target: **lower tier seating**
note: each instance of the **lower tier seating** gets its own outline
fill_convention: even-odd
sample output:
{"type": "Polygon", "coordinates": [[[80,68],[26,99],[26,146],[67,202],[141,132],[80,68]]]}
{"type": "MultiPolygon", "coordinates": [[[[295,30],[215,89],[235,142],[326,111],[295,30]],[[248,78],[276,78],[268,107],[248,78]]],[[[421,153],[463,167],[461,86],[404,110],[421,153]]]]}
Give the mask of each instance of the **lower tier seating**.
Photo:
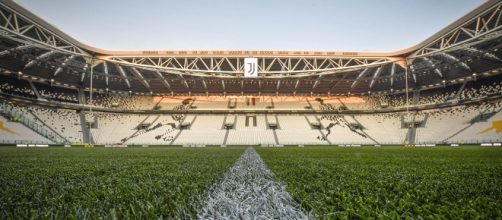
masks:
{"type": "MultiPolygon", "coordinates": [[[[182,145],[200,144],[205,145],[278,145],[301,144],[307,145],[378,144],[404,144],[407,140],[408,134],[416,134],[414,143],[469,143],[502,142],[502,103],[488,103],[476,106],[460,106],[451,108],[405,113],[387,113],[356,115],[238,115],[187,115],[131,114],[95,112],[91,115],[87,113],[85,121],[94,122],[90,131],[95,144],[182,145]],[[409,127],[409,123],[414,123],[414,129],[409,127]]],[[[18,106],[9,104],[9,109],[14,109],[30,121],[37,122],[37,126],[46,126],[46,130],[54,131],[72,142],[81,142],[83,138],[82,125],[78,114],[73,110],[60,110],[35,106],[18,106]]],[[[2,116],[0,143],[27,142],[51,142],[23,124],[9,121],[2,116]]],[[[180,105],[176,107],[187,108],[188,105],[180,105]]]]}

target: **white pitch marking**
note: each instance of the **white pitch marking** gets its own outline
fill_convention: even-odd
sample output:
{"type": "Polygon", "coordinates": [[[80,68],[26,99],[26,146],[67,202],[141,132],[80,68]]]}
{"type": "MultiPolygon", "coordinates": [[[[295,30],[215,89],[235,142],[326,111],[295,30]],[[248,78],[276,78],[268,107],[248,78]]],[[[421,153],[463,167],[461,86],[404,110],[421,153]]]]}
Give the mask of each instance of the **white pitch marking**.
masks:
{"type": "Polygon", "coordinates": [[[267,167],[257,152],[252,148],[248,148],[225,174],[221,182],[210,187],[210,192],[208,197],[205,201],[203,208],[198,214],[198,219],[313,219],[301,210],[300,205],[295,202],[286,190],[285,186],[274,181],[274,175],[267,167]]]}

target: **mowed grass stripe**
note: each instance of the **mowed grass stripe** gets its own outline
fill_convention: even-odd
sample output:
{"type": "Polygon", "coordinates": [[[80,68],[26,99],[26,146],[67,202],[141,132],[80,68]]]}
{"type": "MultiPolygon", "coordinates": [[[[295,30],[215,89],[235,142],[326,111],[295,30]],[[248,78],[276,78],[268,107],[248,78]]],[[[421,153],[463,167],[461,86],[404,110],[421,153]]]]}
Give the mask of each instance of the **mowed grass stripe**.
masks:
{"type": "Polygon", "coordinates": [[[306,148],[258,148],[257,151],[278,179],[287,185],[288,190],[297,202],[301,203],[302,207],[320,219],[329,219],[352,218],[359,219],[372,218],[395,219],[399,218],[430,219],[444,218],[449,219],[497,219],[502,217],[502,148],[472,147],[455,147],[417,148],[389,147],[373,148],[304,147],[306,148]]]}
{"type": "Polygon", "coordinates": [[[165,147],[163,148],[54,148],[34,149],[0,148],[0,219],[20,219],[45,217],[54,218],[113,218],[126,219],[135,218],[194,219],[201,206],[202,201],[206,196],[208,186],[220,179],[223,174],[243,152],[245,148],[173,148],[165,147]]]}
{"type": "Polygon", "coordinates": [[[205,204],[198,215],[198,219],[286,219],[290,220],[299,219],[309,219],[309,217],[302,211],[300,207],[292,198],[286,190],[284,186],[275,182],[274,175],[265,165],[260,157],[253,148],[248,148],[228,171],[224,175],[221,181],[213,185],[211,192],[205,202],[205,204]]]}

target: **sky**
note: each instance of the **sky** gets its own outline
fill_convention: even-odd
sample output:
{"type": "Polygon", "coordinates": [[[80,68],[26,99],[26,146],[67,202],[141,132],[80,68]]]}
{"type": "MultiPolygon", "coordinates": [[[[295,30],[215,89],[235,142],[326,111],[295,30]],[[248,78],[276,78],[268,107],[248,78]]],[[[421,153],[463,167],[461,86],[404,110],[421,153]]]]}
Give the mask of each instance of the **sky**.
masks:
{"type": "Polygon", "coordinates": [[[485,1],[481,0],[292,0],[133,0],[14,0],[19,4],[74,38],[85,44],[108,50],[305,50],[330,51],[387,52],[404,49],[419,43],[461,17],[485,1]]]}

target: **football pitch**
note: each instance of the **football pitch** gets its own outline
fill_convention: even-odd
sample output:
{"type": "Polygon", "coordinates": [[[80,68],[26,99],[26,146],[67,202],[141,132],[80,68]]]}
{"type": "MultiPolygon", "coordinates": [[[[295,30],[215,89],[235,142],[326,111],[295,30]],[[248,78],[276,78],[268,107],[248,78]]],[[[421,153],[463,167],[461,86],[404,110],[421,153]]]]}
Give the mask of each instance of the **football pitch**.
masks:
{"type": "Polygon", "coordinates": [[[415,148],[394,147],[370,148],[338,148],[319,147],[315,148],[257,149],[263,159],[279,180],[286,184],[288,190],[307,212],[312,212],[317,218],[354,219],[379,218],[384,219],[400,219],[404,218],[423,219],[494,219],[502,217],[502,149],[479,147],[453,147],[415,148]]]}
{"type": "MultiPolygon", "coordinates": [[[[502,149],[487,147],[436,147],[432,148],[372,147],[349,148],[331,147],[304,147],[264,148],[254,147],[268,167],[275,175],[275,180],[284,185],[293,198],[309,216],[319,219],[412,218],[434,219],[441,218],[455,219],[470,218],[495,219],[502,217],[502,149]]],[[[2,147],[0,151],[0,219],[39,218],[140,218],[191,219],[196,218],[211,190],[243,153],[247,147],[207,148],[153,147],[147,148],[18,148],[2,147]]]]}
{"type": "Polygon", "coordinates": [[[244,150],[244,148],[199,148],[172,148],[168,147],[158,148],[73,148],[0,148],[0,219],[23,219],[42,218],[59,219],[63,218],[90,219],[104,218],[109,219],[156,219],[160,217],[167,219],[187,219],[195,217],[207,192],[207,187],[214,182],[228,169],[244,150]]]}

